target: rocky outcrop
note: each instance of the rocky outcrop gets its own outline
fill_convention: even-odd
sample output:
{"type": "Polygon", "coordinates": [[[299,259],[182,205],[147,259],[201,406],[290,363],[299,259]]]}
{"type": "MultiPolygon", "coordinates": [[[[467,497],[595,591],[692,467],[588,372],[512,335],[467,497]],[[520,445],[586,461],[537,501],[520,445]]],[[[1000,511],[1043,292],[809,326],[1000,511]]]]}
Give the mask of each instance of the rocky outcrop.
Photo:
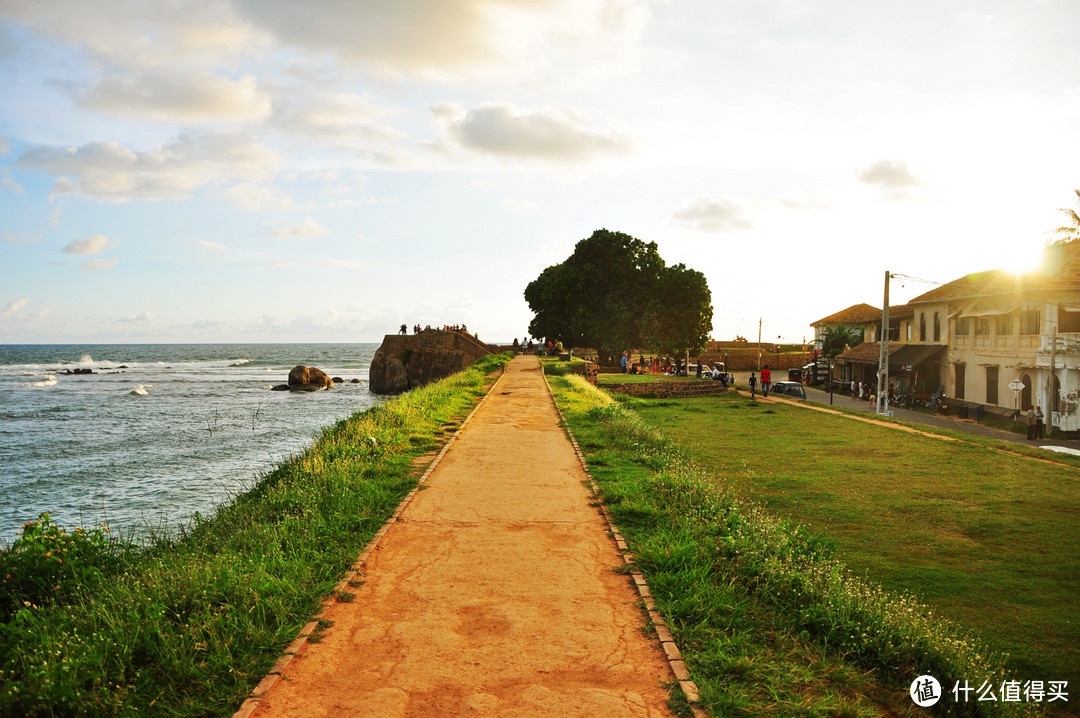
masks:
{"type": "Polygon", "coordinates": [[[382,344],[373,358],[369,372],[369,388],[374,394],[397,394],[463,370],[479,358],[492,353],[488,347],[472,337],[459,332],[432,330],[427,330],[413,335],[386,335],[382,344]]]}
{"type": "Polygon", "coordinates": [[[334,381],[322,371],[314,367],[307,367],[303,365],[298,365],[290,371],[288,379],[288,387],[290,391],[314,391],[333,388],[334,381]]]}

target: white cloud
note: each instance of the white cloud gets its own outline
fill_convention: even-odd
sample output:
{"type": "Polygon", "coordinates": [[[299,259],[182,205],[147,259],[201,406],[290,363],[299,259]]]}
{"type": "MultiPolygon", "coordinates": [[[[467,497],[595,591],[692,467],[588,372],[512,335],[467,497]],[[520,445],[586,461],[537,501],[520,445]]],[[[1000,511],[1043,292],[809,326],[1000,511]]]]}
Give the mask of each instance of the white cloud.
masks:
{"type": "Polygon", "coordinates": [[[379,123],[400,110],[382,105],[369,96],[350,93],[321,93],[306,91],[297,93],[280,93],[275,100],[275,110],[269,126],[306,142],[355,151],[373,160],[389,163],[401,161],[403,153],[398,146],[407,136],[404,132],[379,123]]]}
{"type": "Polygon", "coordinates": [[[184,243],[188,245],[216,251],[222,251],[226,250],[226,247],[218,243],[205,240],[191,240],[184,243]]]}
{"type": "Polygon", "coordinates": [[[0,188],[5,189],[20,194],[25,194],[25,187],[13,179],[11,177],[7,168],[4,168],[2,173],[0,173],[0,188]]]}
{"type": "Polygon", "coordinates": [[[487,103],[470,110],[454,103],[439,103],[431,109],[444,134],[446,145],[492,156],[559,162],[584,162],[602,155],[622,154],[630,150],[628,141],[612,130],[598,131],[585,126],[575,113],[567,111],[545,110],[528,111],[504,103],[487,103]]]}
{"type": "Polygon", "coordinates": [[[28,305],[30,298],[26,297],[9,302],[0,312],[0,319],[8,319],[12,318],[28,305]]]}
{"type": "Polygon", "coordinates": [[[8,142],[4,138],[0,138],[0,156],[6,156],[10,151],[10,146],[8,142]]]}
{"type": "Polygon", "coordinates": [[[153,321],[155,317],[150,311],[144,311],[136,314],[118,318],[117,321],[121,323],[140,323],[153,321]]]}
{"type": "Polygon", "coordinates": [[[530,200],[517,198],[518,199],[508,199],[501,201],[500,206],[505,210],[512,213],[528,213],[533,212],[540,207],[536,202],[530,200]]]}
{"type": "Polygon", "coordinates": [[[39,241],[43,238],[40,232],[34,235],[29,235],[25,233],[11,233],[6,232],[0,233],[0,237],[3,237],[4,241],[11,244],[21,244],[34,243],[39,241]]]}
{"type": "Polygon", "coordinates": [[[905,162],[883,159],[857,173],[858,179],[866,184],[877,185],[891,189],[899,189],[920,185],[919,181],[910,171],[905,162]]]}
{"type": "Polygon", "coordinates": [[[745,216],[743,204],[728,198],[697,197],[672,214],[673,219],[680,224],[696,230],[710,232],[720,232],[747,229],[753,227],[753,222],[745,216]]]}
{"type": "Polygon", "coordinates": [[[89,255],[97,254],[107,249],[110,245],[109,239],[102,235],[93,235],[84,239],[71,240],[61,251],[72,254],[89,255]]]}
{"type": "Polygon", "coordinates": [[[270,97],[259,89],[255,75],[247,74],[235,80],[207,74],[158,69],[131,75],[113,75],[105,77],[78,98],[79,104],[87,110],[123,118],[194,124],[222,122],[260,122],[269,116],[272,109],[270,97]]]}
{"type": "MultiPolygon", "coordinates": [[[[434,3],[429,0],[396,0],[392,3],[345,0],[315,0],[302,4],[286,0],[236,0],[235,6],[251,23],[271,33],[281,42],[310,53],[330,54],[388,75],[409,74],[433,78],[442,78],[507,58],[499,44],[505,41],[513,6],[503,0],[460,0],[434,3]]],[[[547,0],[538,0],[541,8],[555,4],[547,0]]]]}
{"type": "Polygon", "coordinates": [[[330,235],[329,230],[315,222],[309,215],[299,225],[288,226],[282,225],[270,232],[270,236],[277,238],[293,239],[298,238],[309,238],[330,235]]]}
{"type": "Polygon", "coordinates": [[[82,265],[82,269],[89,271],[107,271],[112,269],[116,264],[118,260],[114,258],[112,259],[99,259],[88,261],[82,265]]]}
{"type": "Polygon", "coordinates": [[[32,0],[9,0],[3,4],[3,13],[9,18],[70,45],[82,47],[96,58],[124,67],[145,68],[183,61],[209,66],[256,48],[265,49],[269,47],[265,37],[235,13],[229,3],[215,0],[197,0],[181,3],[130,3],[125,0],[54,0],[47,2],[32,0]]]}
{"type": "Polygon", "coordinates": [[[243,135],[227,133],[209,133],[199,135],[185,134],[173,142],[145,152],[137,152],[112,141],[90,143],[80,147],[35,146],[25,151],[17,160],[17,166],[43,171],[58,177],[53,186],[53,195],[83,195],[104,201],[123,202],[133,199],[154,200],[187,198],[204,185],[233,178],[261,181],[276,172],[280,159],[269,148],[243,135]]]}
{"type": "Polygon", "coordinates": [[[219,191],[217,195],[227,200],[240,209],[251,210],[281,209],[286,210],[293,208],[293,197],[285,195],[275,189],[250,183],[242,183],[219,191]]]}

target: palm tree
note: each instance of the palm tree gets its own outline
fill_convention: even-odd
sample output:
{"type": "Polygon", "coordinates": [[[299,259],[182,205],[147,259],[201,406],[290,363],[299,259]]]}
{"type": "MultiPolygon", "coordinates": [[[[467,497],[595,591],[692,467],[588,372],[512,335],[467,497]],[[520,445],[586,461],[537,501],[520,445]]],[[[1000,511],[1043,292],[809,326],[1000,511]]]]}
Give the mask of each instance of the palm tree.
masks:
{"type": "MultiPolygon", "coordinates": [[[[1063,208],[1059,210],[1067,215],[1067,224],[1052,231],[1052,234],[1061,237],[1056,243],[1059,244],[1067,244],[1080,240],[1080,215],[1076,210],[1069,208],[1063,208]]],[[[1080,189],[1074,191],[1080,199],[1080,189]]]]}
{"type": "Polygon", "coordinates": [[[822,345],[823,352],[830,358],[834,358],[841,353],[849,346],[854,346],[861,343],[861,339],[853,328],[846,327],[842,325],[837,325],[839,326],[826,328],[823,338],[822,345]]]}

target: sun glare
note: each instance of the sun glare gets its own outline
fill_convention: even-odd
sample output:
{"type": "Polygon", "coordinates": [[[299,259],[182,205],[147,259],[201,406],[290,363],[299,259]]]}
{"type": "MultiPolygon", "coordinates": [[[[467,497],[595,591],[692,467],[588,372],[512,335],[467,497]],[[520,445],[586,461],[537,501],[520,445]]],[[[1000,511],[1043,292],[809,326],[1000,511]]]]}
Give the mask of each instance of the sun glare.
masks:
{"type": "Polygon", "coordinates": [[[1021,247],[1010,250],[1008,254],[1002,256],[1001,268],[1010,273],[1019,276],[1030,273],[1040,268],[1044,260],[1044,253],[1042,248],[1035,248],[1021,247]]]}

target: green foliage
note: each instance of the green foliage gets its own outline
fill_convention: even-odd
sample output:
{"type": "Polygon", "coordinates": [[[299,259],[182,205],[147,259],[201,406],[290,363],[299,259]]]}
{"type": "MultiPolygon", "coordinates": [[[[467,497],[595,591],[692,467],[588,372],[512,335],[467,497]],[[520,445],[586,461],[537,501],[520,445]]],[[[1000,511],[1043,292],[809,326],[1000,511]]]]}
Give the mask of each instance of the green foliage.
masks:
{"type": "Polygon", "coordinates": [[[827,328],[824,335],[823,344],[823,350],[827,357],[836,357],[848,347],[853,347],[863,342],[861,334],[852,328],[841,326],[827,328]]]}
{"type": "Polygon", "coordinates": [[[607,359],[626,348],[643,346],[648,338],[676,345],[680,349],[703,346],[711,325],[711,297],[703,275],[680,264],[668,268],[658,253],[656,242],[646,243],[627,234],[600,229],[577,244],[572,255],[565,262],[547,268],[525,288],[525,297],[535,315],[529,327],[531,335],[561,340],[572,346],[596,347],[607,359]]]}
{"type": "Polygon", "coordinates": [[[76,597],[82,593],[93,591],[108,576],[115,574],[124,565],[126,545],[108,538],[108,527],[89,530],[78,528],[70,532],[52,522],[46,511],[35,520],[24,525],[19,535],[8,551],[0,551],[0,620],[10,620],[16,611],[47,604],[59,599],[76,597]]]}
{"type": "Polygon", "coordinates": [[[676,264],[661,271],[644,313],[642,324],[642,345],[647,346],[658,352],[674,355],[687,350],[692,354],[697,354],[704,349],[708,335],[711,330],[713,309],[710,303],[710,292],[704,275],[681,264],[676,264]]]}
{"type": "MultiPolygon", "coordinates": [[[[1080,240],[1080,214],[1075,210],[1071,208],[1063,208],[1059,210],[1067,216],[1066,224],[1052,231],[1052,234],[1061,238],[1056,243],[1063,244],[1068,244],[1080,240]]],[[[1080,202],[1080,189],[1074,190],[1080,202]]]]}

